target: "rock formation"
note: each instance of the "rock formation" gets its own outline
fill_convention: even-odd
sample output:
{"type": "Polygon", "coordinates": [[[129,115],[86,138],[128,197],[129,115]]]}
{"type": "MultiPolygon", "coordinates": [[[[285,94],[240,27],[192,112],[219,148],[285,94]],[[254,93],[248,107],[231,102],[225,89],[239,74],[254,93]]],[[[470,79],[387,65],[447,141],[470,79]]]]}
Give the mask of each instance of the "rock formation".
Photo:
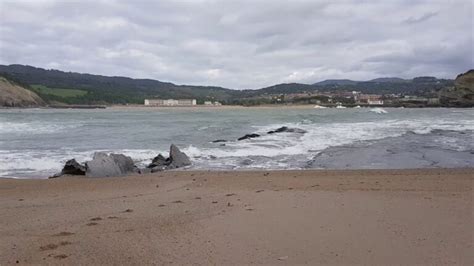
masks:
{"type": "Polygon", "coordinates": [[[33,107],[44,106],[45,103],[38,95],[31,91],[26,89],[3,77],[0,77],[0,107],[33,107]]]}
{"type": "Polygon", "coordinates": [[[467,107],[474,107],[474,70],[470,70],[463,74],[458,75],[454,82],[456,86],[452,87],[443,89],[439,92],[440,102],[444,105],[450,106],[467,107]]]}
{"type": "Polygon", "coordinates": [[[267,134],[284,133],[282,132],[294,133],[298,133],[302,134],[307,133],[307,131],[299,128],[289,128],[285,126],[284,126],[277,129],[267,132],[267,134]]]}
{"type": "Polygon", "coordinates": [[[181,152],[177,146],[173,144],[170,146],[170,150],[169,157],[167,158],[160,154],[153,159],[152,162],[147,168],[151,168],[151,172],[154,172],[178,168],[191,165],[191,162],[189,158],[185,153],[181,152]]]}
{"type": "Polygon", "coordinates": [[[239,138],[238,137],[238,141],[244,140],[247,139],[256,138],[261,136],[258,134],[252,133],[254,134],[247,134],[239,138]]]}
{"type": "Polygon", "coordinates": [[[122,154],[113,154],[107,155],[106,153],[98,152],[93,155],[93,160],[86,162],[86,177],[104,177],[121,176],[133,173],[138,173],[138,169],[135,165],[131,157],[126,156],[122,154]]]}

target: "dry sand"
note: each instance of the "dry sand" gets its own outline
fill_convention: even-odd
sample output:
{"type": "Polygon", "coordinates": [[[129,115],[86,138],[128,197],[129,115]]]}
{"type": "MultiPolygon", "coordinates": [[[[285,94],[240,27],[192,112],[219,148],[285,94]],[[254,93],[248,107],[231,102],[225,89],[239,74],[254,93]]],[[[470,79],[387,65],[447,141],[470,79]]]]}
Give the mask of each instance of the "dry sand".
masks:
{"type": "Polygon", "coordinates": [[[473,265],[473,191],[474,169],[426,170],[305,171],[190,172],[179,171],[121,178],[88,179],[84,178],[66,178],[51,180],[0,180],[0,265],[19,264],[133,264],[137,265],[150,264],[245,265],[249,264],[288,265],[473,265]]]}

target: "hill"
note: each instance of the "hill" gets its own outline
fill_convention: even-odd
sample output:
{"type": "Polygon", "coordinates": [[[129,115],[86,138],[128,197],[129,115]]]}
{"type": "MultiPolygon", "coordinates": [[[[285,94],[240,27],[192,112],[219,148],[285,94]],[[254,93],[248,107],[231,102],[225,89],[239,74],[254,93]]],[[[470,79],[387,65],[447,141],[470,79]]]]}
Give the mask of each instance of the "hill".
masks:
{"type": "Polygon", "coordinates": [[[225,102],[229,101],[239,92],[219,87],[205,86],[194,86],[178,85],[168,82],[164,82],[148,79],[135,79],[124,77],[115,77],[67,72],[56,70],[50,70],[22,65],[0,65],[0,73],[4,74],[31,86],[34,91],[47,101],[54,101],[72,104],[95,104],[114,103],[118,104],[127,103],[142,103],[145,98],[161,97],[162,98],[194,98],[200,101],[213,99],[225,102]]]}
{"type": "Polygon", "coordinates": [[[329,79],[319,82],[312,84],[315,85],[320,86],[333,85],[355,85],[359,82],[347,79],[329,79]]]}
{"type": "Polygon", "coordinates": [[[172,83],[149,79],[134,79],[126,77],[115,77],[50,70],[22,65],[0,65],[0,74],[27,85],[33,91],[49,103],[55,103],[60,102],[70,104],[142,104],[145,98],[173,98],[177,99],[190,98],[197,99],[198,103],[202,103],[207,100],[216,100],[226,104],[239,104],[250,105],[266,103],[274,103],[275,99],[272,95],[300,93],[351,91],[358,91],[369,94],[392,94],[413,95],[435,97],[441,89],[454,86],[453,80],[445,79],[438,79],[434,77],[418,77],[411,80],[390,77],[374,79],[367,81],[356,81],[345,79],[339,79],[327,80],[313,84],[289,83],[275,85],[255,90],[233,90],[220,87],[177,85],[172,83]]]}
{"type": "Polygon", "coordinates": [[[31,91],[26,89],[20,85],[4,77],[0,77],[0,106],[7,107],[33,107],[44,106],[45,103],[38,95],[31,91]]]}
{"type": "Polygon", "coordinates": [[[446,105],[453,106],[463,106],[470,107],[474,106],[474,68],[465,73],[458,75],[454,82],[454,86],[442,89],[439,94],[441,102],[446,105]]]}

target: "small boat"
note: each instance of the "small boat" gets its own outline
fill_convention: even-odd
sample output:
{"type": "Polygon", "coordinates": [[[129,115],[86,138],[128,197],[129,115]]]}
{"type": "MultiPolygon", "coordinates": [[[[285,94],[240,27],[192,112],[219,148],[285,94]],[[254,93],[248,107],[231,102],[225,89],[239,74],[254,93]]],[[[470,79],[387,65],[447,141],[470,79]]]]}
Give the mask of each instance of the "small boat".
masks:
{"type": "Polygon", "coordinates": [[[372,112],[379,114],[384,114],[388,113],[387,111],[381,108],[373,108],[369,111],[372,112]]]}
{"type": "Polygon", "coordinates": [[[324,106],[316,105],[312,108],[317,109],[324,109],[327,107],[324,106]]]}

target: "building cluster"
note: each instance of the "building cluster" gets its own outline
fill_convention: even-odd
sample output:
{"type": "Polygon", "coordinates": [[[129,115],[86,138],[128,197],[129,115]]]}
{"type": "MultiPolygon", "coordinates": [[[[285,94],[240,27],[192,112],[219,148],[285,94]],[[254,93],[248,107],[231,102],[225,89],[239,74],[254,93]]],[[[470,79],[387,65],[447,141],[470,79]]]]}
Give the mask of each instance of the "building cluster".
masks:
{"type": "Polygon", "coordinates": [[[295,103],[303,101],[304,102],[310,100],[311,103],[320,104],[334,104],[338,105],[342,104],[361,105],[371,105],[375,106],[380,105],[439,105],[439,98],[435,97],[423,97],[410,95],[394,94],[385,95],[373,94],[365,94],[358,91],[345,91],[323,92],[319,91],[317,92],[294,93],[275,95],[268,95],[276,102],[291,102],[295,103]]]}
{"type": "Polygon", "coordinates": [[[144,101],[144,105],[147,106],[193,106],[197,105],[197,103],[196,99],[145,99],[144,101]]]}
{"type": "MultiPolygon", "coordinates": [[[[144,101],[144,105],[147,106],[196,106],[197,104],[197,100],[195,99],[145,99],[144,101]]],[[[220,102],[216,101],[205,101],[204,104],[206,106],[219,106],[223,105],[220,102]]]]}

